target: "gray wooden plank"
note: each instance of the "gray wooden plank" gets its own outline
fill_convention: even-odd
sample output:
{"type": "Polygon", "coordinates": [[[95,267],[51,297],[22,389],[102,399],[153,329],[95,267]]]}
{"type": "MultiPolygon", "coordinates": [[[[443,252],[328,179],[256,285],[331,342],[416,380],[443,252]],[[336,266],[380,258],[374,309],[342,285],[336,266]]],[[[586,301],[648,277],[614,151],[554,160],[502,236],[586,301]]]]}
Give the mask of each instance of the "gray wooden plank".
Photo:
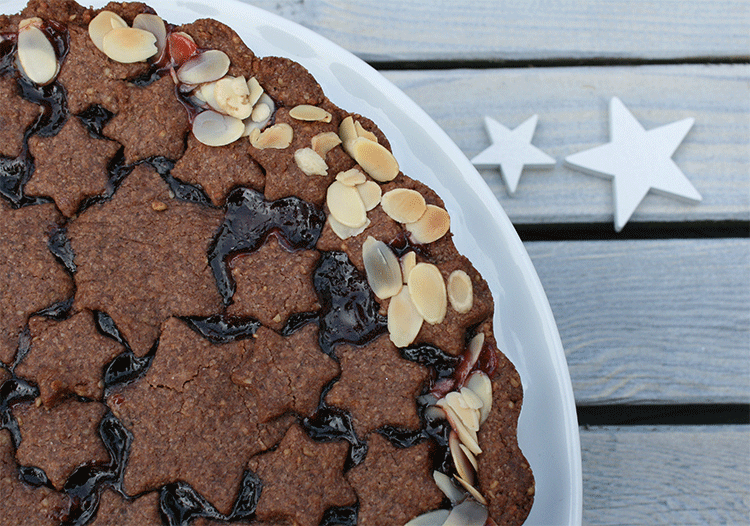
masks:
{"type": "Polygon", "coordinates": [[[581,429],[583,481],[583,525],[663,525],[750,524],[750,426],[684,427],[633,427],[581,429]]]}
{"type": "Polygon", "coordinates": [[[529,242],[525,243],[551,305],[566,353],[577,404],[646,403],[750,403],[750,239],[663,240],[564,242],[529,242]]]}
{"type": "Polygon", "coordinates": [[[679,59],[702,57],[726,57],[747,56],[750,51],[750,7],[743,0],[693,0],[658,2],[647,0],[543,0],[535,2],[498,2],[494,0],[454,0],[450,2],[383,0],[243,0],[307,26],[368,61],[588,59],[594,58],[679,59]]]}
{"type": "Polygon", "coordinates": [[[702,202],[695,204],[652,193],[648,194],[631,218],[631,222],[646,221],[750,220],[750,65],[682,65],[678,66],[542,68],[512,69],[428,71],[389,71],[384,74],[426,111],[448,134],[470,159],[490,144],[483,121],[486,115],[513,129],[535,113],[540,117],[532,143],[558,161],[553,169],[524,169],[515,196],[511,197],[506,190],[498,168],[482,169],[481,173],[513,222],[518,224],[582,222],[613,222],[613,197],[611,180],[585,174],[563,165],[565,156],[608,142],[608,102],[617,95],[647,130],[689,117],[695,118],[695,124],[672,157],[703,197],[702,202]]]}

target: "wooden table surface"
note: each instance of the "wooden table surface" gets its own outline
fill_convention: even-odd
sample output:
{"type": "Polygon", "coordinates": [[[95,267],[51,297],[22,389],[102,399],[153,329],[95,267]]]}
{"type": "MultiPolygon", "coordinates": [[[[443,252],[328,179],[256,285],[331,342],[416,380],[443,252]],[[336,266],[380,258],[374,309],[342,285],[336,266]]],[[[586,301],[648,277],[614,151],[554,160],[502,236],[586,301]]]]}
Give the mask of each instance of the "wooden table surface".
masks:
{"type": "Polygon", "coordinates": [[[559,161],[551,170],[524,170],[515,196],[510,197],[496,168],[480,171],[518,230],[548,295],[565,348],[579,413],[583,469],[583,524],[750,524],[750,72],[750,3],[742,0],[544,0],[524,2],[470,0],[244,0],[308,27],[371,63],[430,114],[470,159],[489,145],[482,118],[489,115],[511,129],[538,113],[539,123],[532,143],[559,161]],[[693,116],[695,124],[672,158],[704,198],[696,205],[649,193],[621,233],[614,233],[612,182],[572,170],[562,163],[565,156],[608,142],[608,101],[617,95],[647,130],[693,116]]]}

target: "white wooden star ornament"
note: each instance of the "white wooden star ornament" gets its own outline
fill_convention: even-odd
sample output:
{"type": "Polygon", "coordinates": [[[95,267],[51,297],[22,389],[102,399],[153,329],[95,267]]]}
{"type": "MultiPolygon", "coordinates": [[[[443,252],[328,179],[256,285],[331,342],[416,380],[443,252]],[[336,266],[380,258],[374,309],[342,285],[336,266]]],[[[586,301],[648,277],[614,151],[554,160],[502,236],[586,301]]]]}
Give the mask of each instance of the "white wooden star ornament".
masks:
{"type": "Polygon", "coordinates": [[[522,171],[524,167],[536,168],[553,167],[557,161],[531,144],[539,116],[535,114],[512,131],[493,119],[485,116],[485,125],[492,142],[490,146],[476,156],[470,161],[477,167],[486,168],[499,166],[507,189],[511,196],[515,193],[522,171]]]}
{"type": "Polygon", "coordinates": [[[700,202],[702,197],[671,158],[694,123],[694,118],[688,118],[646,131],[618,98],[614,97],[610,102],[610,142],[566,157],[566,164],[585,173],[613,179],[614,207],[614,222],[616,231],[621,231],[649,190],[694,202],[700,202]]]}

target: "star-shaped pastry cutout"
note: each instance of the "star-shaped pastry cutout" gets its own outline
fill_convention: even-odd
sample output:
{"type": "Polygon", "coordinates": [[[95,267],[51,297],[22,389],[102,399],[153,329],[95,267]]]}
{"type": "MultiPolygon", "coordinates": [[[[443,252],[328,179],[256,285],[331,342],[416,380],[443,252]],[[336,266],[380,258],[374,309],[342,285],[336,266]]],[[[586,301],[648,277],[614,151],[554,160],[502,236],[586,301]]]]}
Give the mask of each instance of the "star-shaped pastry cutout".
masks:
{"type": "Polygon", "coordinates": [[[694,118],[688,118],[647,131],[641,125],[618,98],[614,97],[610,102],[610,142],[569,156],[565,160],[569,166],[594,175],[613,178],[615,209],[615,230],[620,232],[649,190],[699,203],[702,197],[675,163],[671,157],[694,123],[694,118]]]}
{"type": "Polygon", "coordinates": [[[256,511],[257,518],[263,521],[287,519],[297,526],[317,526],[323,517],[325,510],[333,506],[345,506],[353,504],[356,500],[356,495],[343,476],[344,461],[347,457],[348,445],[345,441],[323,442],[316,442],[309,438],[297,424],[291,426],[282,440],[274,451],[251,458],[247,466],[263,481],[263,487],[256,511]]]}
{"type": "Polygon", "coordinates": [[[531,144],[538,120],[538,115],[534,115],[512,131],[490,117],[485,117],[485,125],[493,144],[473,158],[471,162],[478,167],[488,167],[499,166],[508,191],[511,196],[515,193],[523,168],[528,167],[538,168],[554,166],[555,160],[531,144]]]}

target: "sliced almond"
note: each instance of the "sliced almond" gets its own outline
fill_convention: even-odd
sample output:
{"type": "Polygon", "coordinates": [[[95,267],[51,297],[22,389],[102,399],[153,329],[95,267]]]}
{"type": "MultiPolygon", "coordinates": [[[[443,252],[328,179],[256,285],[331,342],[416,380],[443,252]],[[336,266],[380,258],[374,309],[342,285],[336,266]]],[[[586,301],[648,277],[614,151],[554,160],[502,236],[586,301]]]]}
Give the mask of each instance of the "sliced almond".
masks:
{"type": "Polygon", "coordinates": [[[272,110],[270,106],[262,102],[258,102],[252,110],[251,117],[254,122],[260,122],[268,120],[271,116],[272,110]]]}
{"type": "Polygon", "coordinates": [[[245,128],[242,121],[233,117],[221,114],[210,110],[206,110],[197,115],[194,120],[192,131],[198,141],[209,146],[221,146],[229,144],[240,138],[245,128]]]}
{"type": "Polygon", "coordinates": [[[283,123],[278,123],[266,129],[262,132],[257,128],[252,131],[249,136],[252,146],[258,149],[265,149],[269,148],[276,149],[285,149],[291,144],[293,137],[293,129],[289,124],[283,123]]]}
{"type": "Polygon", "coordinates": [[[477,432],[467,429],[453,409],[442,399],[436,404],[446,412],[446,417],[452,428],[457,434],[460,441],[466,445],[472,453],[476,455],[481,454],[482,451],[478,443],[477,432]]]}
{"type": "Polygon", "coordinates": [[[362,137],[357,137],[349,146],[350,154],[359,165],[375,180],[381,182],[385,182],[393,180],[398,174],[400,169],[397,161],[391,152],[381,145],[362,137]]]}
{"type": "Polygon", "coordinates": [[[434,469],[433,474],[433,478],[437,486],[454,505],[457,503],[462,501],[466,497],[466,493],[457,487],[449,476],[434,469]]]}
{"type": "Polygon", "coordinates": [[[480,409],[480,425],[485,422],[492,408],[492,383],[488,376],[483,371],[475,371],[468,376],[466,383],[466,387],[476,394],[478,398],[482,400],[482,406],[480,409]]]}
{"type": "Polygon", "coordinates": [[[488,518],[488,513],[487,508],[477,502],[467,499],[453,508],[448,517],[442,526],[484,526],[488,518]]]}
{"type": "Polygon", "coordinates": [[[112,11],[103,10],[95,17],[90,21],[88,28],[89,35],[93,43],[100,51],[104,52],[103,45],[104,36],[113,29],[118,28],[125,28],[129,25],[118,15],[112,11]]]}
{"type": "Polygon", "coordinates": [[[427,512],[412,519],[404,525],[406,526],[442,526],[447,519],[450,513],[450,510],[442,509],[427,512]]]}
{"type": "Polygon", "coordinates": [[[382,191],[379,185],[373,181],[368,180],[363,183],[356,186],[357,189],[365,205],[366,210],[369,211],[375,208],[380,203],[382,191]]]}
{"type": "Polygon", "coordinates": [[[477,502],[485,506],[489,503],[487,501],[484,497],[470,482],[459,476],[456,476],[456,478],[461,485],[475,498],[477,502]]]}
{"type": "Polygon", "coordinates": [[[478,332],[470,341],[468,347],[468,352],[466,358],[466,362],[467,370],[471,370],[476,362],[477,362],[482,350],[485,340],[485,336],[483,332],[478,332]]]}
{"type": "Polygon", "coordinates": [[[312,137],[311,142],[311,147],[324,159],[327,153],[342,142],[339,136],[334,132],[323,132],[312,137]]]}
{"type": "Polygon", "coordinates": [[[471,279],[465,271],[461,270],[455,270],[450,275],[447,281],[447,291],[450,302],[453,309],[460,313],[467,313],[473,308],[473,285],[471,279]]]}
{"type": "Polygon", "coordinates": [[[349,116],[343,119],[339,127],[339,135],[348,153],[348,145],[354,141],[358,137],[356,129],[353,118],[349,116]]]}
{"type": "Polygon", "coordinates": [[[251,116],[253,110],[253,106],[250,102],[250,92],[244,77],[236,77],[226,76],[215,82],[214,95],[217,104],[222,112],[238,119],[243,120],[251,116]]]}
{"type": "Polygon", "coordinates": [[[466,457],[469,461],[471,465],[472,465],[475,472],[478,470],[478,462],[475,456],[465,445],[461,443],[459,446],[462,450],[466,457]]]}
{"type": "Polygon", "coordinates": [[[362,247],[362,256],[368,282],[375,295],[380,299],[387,299],[399,293],[403,285],[400,264],[396,256],[388,245],[368,235],[362,247]]]}
{"type": "Polygon", "coordinates": [[[394,220],[401,223],[412,223],[418,220],[426,211],[426,205],[424,197],[418,192],[411,189],[401,188],[397,188],[387,192],[382,196],[381,205],[384,211],[394,220]]]}
{"type": "Polygon", "coordinates": [[[458,476],[469,482],[473,482],[475,474],[473,466],[465,454],[463,449],[460,448],[461,443],[456,432],[452,430],[449,436],[449,447],[452,459],[458,476]]]}
{"type": "Polygon", "coordinates": [[[448,231],[450,227],[450,217],[446,210],[434,205],[427,205],[426,211],[419,220],[413,223],[406,224],[405,228],[411,233],[411,237],[418,243],[423,244],[431,243],[443,237],[448,231]]]}
{"type": "Polygon", "coordinates": [[[358,185],[363,184],[366,180],[366,176],[362,172],[355,168],[353,168],[346,171],[339,172],[336,176],[336,180],[340,182],[345,185],[354,187],[358,185]]]}
{"type": "Polygon", "coordinates": [[[296,120],[305,121],[313,121],[330,123],[332,119],[332,115],[324,109],[317,106],[309,105],[297,105],[289,111],[289,115],[296,120]]]}
{"type": "MultiPolygon", "coordinates": [[[[421,328],[423,319],[412,302],[407,286],[403,286],[400,292],[391,298],[388,308],[387,315],[387,325],[391,341],[393,342],[396,347],[403,348],[413,343],[421,328]]],[[[436,409],[434,406],[427,409],[436,409]]]]}
{"type": "Polygon", "coordinates": [[[483,402],[481,398],[468,387],[464,386],[459,391],[467,407],[474,409],[479,409],[483,406],[483,402]]]}
{"type": "Polygon", "coordinates": [[[441,408],[436,406],[429,406],[424,410],[424,414],[425,418],[429,421],[433,421],[442,419],[446,419],[446,415],[445,411],[441,408]]]}
{"type": "Polygon", "coordinates": [[[435,265],[427,263],[418,263],[411,271],[408,277],[410,295],[415,306],[424,319],[429,323],[434,325],[443,321],[447,311],[447,299],[445,285],[441,274],[439,270],[435,265]]]}
{"type": "Polygon", "coordinates": [[[377,143],[378,141],[377,136],[373,133],[363,128],[359,121],[355,121],[354,124],[357,136],[362,137],[366,139],[377,143]]]}
{"type": "Polygon", "coordinates": [[[18,32],[22,31],[30,26],[34,26],[41,29],[44,23],[43,19],[39,17],[31,17],[29,18],[23,19],[18,22],[18,32]]]}
{"type": "Polygon", "coordinates": [[[416,253],[412,251],[409,251],[401,257],[401,263],[403,279],[405,284],[408,284],[408,277],[411,271],[417,265],[416,253]]]}
{"type": "Polygon", "coordinates": [[[466,427],[468,429],[475,432],[479,430],[479,410],[471,408],[466,403],[460,393],[453,391],[455,392],[448,393],[445,397],[446,402],[461,420],[461,421],[466,427]]]}
{"type": "Polygon", "coordinates": [[[28,79],[37,84],[44,85],[52,81],[56,76],[59,68],[56,54],[54,48],[44,33],[35,22],[28,22],[23,29],[20,29],[18,34],[17,51],[18,60],[21,70],[28,79]]]}
{"type": "Polygon", "coordinates": [[[358,228],[353,228],[343,225],[339,222],[330,214],[327,219],[327,220],[334,233],[341,239],[347,239],[361,234],[371,223],[370,219],[368,218],[365,224],[358,228]]]}
{"type": "Polygon", "coordinates": [[[248,90],[250,94],[249,100],[250,104],[254,106],[258,102],[260,98],[264,93],[263,89],[255,77],[251,77],[247,82],[248,90]]]}
{"type": "Polygon", "coordinates": [[[302,172],[308,175],[318,175],[323,176],[327,175],[328,166],[323,158],[310,148],[303,148],[295,151],[294,156],[295,162],[302,172]]]}
{"type": "Polygon", "coordinates": [[[217,101],[215,97],[215,92],[216,82],[212,82],[203,84],[196,89],[193,93],[195,96],[204,101],[207,106],[214,110],[218,112],[223,112],[217,101]]]}
{"type": "Polygon", "coordinates": [[[186,61],[177,71],[177,77],[182,83],[195,85],[218,80],[225,76],[228,71],[230,64],[229,58],[223,51],[217,50],[207,50],[194,56],[186,61]]]}
{"type": "Polygon", "coordinates": [[[165,24],[162,18],[155,14],[141,13],[136,16],[133,21],[132,27],[150,32],[156,37],[157,54],[161,54],[165,48],[166,44],[167,33],[165,24]]]}
{"type": "Polygon", "coordinates": [[[102,43],[103,51],[109,58],[117,62],[124,63],[133,63],[142,62],[153,56],[157,53],[156,38],[153,34],[148,31],[140,29],[128,27],[121,27],[113,29],[104,35],[102,43]]]}
{"type": "Polygon", "coordinates": [[[367,221],[367,217],[365,208],[359,193],[355,188],[347,186],[335,180],[328,188],[327,193],[326,203],[331,214],[337,220],[344,225],[353,228],[358,228],[364,225],[367,221]]]}

